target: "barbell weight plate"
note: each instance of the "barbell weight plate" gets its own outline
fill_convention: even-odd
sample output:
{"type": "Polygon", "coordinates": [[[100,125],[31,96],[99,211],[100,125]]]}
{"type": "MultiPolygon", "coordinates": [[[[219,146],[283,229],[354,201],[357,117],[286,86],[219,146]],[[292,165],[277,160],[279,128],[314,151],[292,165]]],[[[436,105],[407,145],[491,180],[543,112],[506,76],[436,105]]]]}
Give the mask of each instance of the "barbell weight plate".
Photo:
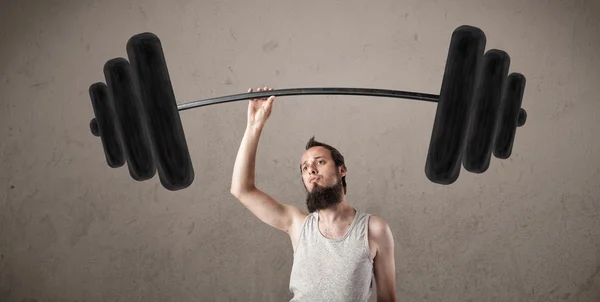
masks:
{"type": "Polygon", "coordinates": [[[118,121],[115,116],[114,107],[106,84],[100,82],[90,85],[89,92],[101,139],[102,142],[107,163],[110,167],[115,168],[123,166],[125,161],[122,144],[121,142],[118,121]]]}
{"type": "Polygon", "coordinates": [[[96,118],[93,118],[90,122],[90,130],[93,135],[97,137],[100,137],[100,132],[98,126],[98,124],[96,118]]]}
{"type": "Polygon", "coordinates": [[[109,92],[114,104],[115,112],[120,125],[123,148],[125,153],[129,171],[132,178],[138,181],[143,181],[152,178],[155,174],[156,170],[151,148],[145,123],[145,113],[139,97],[139,89],[135,81],[129,62],[123,58],[116,58],[105,63],[104,70],[105,77],[109,92]]]}
{"type": "Polygon", "coordinates": [[[500,159],[506,159],[510,157],[512,152],[512,148],[515,136],[516,128],[520,122],[525,123],[526,114],[525,111],[521,109],[522,100],[526,82],[526,78],[521,73],[511,73],[507,78],[500,107],[498,125],[495,143],[495,147],[493,152],[494,156],[500,159]],[[521,114],[524,116],[520,118],[521,114]]]}
{"type": "Polygon", "coordinates": [[[496,49],[492,49],[487,51],[483,58],[481,72],[470,114],[469,128],[463,158],[463,165],[466,170],[475,173],[484,173],[489,167],[496,129],[497,120],[502,94],[504,81],[507,76],[510,64],[510,57],[506,52],[496,49]]]}
{"type": "Polygon", "coordinates": [[[452,184],[459,176],[464,145],[469,118],[470,105],[476,88],[478,68],[485,48],[486,40],[485,34],[478,28],[464,25],[459,27],[453,32],[450,45],[439,99],[425,168],[426,175],[430,181],[440,184],[452,184]]]}
{"type": "Polygon", "coordinates": [[[160,40],[157,36],[151,33],[141,33],[130,38],[126,47],[130,63],[138,80],[140,91],[140,96],[147,115],[147,126],[159,173],[160,181],[165,188],[173,191],[186,188],[193,182],[194,173],[187,145],[174,94],[160,40]]]}

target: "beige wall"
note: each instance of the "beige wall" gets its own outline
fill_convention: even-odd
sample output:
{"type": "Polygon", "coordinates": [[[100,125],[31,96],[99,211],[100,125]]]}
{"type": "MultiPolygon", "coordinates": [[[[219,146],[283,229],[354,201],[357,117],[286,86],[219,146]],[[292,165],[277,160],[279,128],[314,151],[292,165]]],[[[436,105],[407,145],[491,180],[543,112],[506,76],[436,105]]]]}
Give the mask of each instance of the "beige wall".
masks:
{"type": "Polygon", "coordinates": [[[125,56],[125,43],[132,35],[149,30],[161,37],[178,103],[247,91],[248,87],[370,87],[439,93],[451,31],[464,23],[482,28],[487,36],[487,48],[503,49],[512,57],[510,72],[521,72],[528,78],[523,105],[530,115],[526,126],[518,129],[512,158],[503,161],[493,158],[489,171],[479,176],[462,171],[458,181],[450,186],[435,185],[425,178],[424,167],[436,109],[435,104],[396,99],[340,96],[279,97],[260,141],[257,159],[257,186],[282,202],[304,207],[304,193],[297,167],[304,145],[311,136],[336,146],[348,160],[348,200],[351,205],[385,219],[395,234],[397,291],[400,301],[600,301],[600,101],[600,55],[600,3],[592,1],[216,1],[3,1],[0,16],[0,301],[286,301],[291,297],[288,288],[293,249],[287,235],[263,224],[228,193],[233,165],[246,123],[247,101],[215,105],[180,113],[197,178],[190,188],[175,192],[164,190],[157,177],[142,183],[132,180],[125,166],[114,170],[106,164],[100,140],[90,134],[88,124],[93,115],[87,88],[94,82],[104,81],[102,67],[111,58],[125,56]]]}

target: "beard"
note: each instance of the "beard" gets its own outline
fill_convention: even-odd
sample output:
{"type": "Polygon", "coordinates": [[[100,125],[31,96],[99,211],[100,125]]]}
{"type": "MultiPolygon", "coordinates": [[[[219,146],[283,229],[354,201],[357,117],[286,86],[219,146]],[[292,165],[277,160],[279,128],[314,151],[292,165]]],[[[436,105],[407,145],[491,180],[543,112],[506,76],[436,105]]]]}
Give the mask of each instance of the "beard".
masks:
{"type": "Polygon", "coordinates": [[[306,201],[308,211],[311,213],[317,210],[321,210],[333,207],[341,202],[342,198],[343,190],[343,186],[339,176],[337,182],[333,186],[325,187],[319,185],[315,182],[313,185],[313,189],[312,192],[307,192],[306,201]]]}

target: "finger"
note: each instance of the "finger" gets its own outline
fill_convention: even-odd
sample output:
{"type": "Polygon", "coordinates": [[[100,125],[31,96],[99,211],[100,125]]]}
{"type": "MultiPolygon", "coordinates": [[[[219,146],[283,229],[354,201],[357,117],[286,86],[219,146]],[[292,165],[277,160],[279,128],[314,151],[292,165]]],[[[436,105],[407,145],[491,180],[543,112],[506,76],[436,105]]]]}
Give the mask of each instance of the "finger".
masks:
{"type": "MultiPolygon", "coordinates": [[[[267,91],[266,89],[260,87],[259,86],[258,91],[267,91]]],[[[263,101],[264,101],[267,99],[264,97],[260,98],[257,99],[263,101]]]]}
{"type": "MultiPolygon", "coordinates": [[[[259,86],[256,90],[256,92],[260,92],[261,90],[259,86]]],[[[255,98],[254,100],[258,101],[259,99],[260,98],[255,98]]]]}
{"type": "MultiPolygon", "coordinates": [[[[250,88],[248,89],[248,93],[250,93],[254,90],[251,88],[250,88]]],[[[249,99],[250,102],[251,100],[251,102],[255,99],[249,99]]]]}

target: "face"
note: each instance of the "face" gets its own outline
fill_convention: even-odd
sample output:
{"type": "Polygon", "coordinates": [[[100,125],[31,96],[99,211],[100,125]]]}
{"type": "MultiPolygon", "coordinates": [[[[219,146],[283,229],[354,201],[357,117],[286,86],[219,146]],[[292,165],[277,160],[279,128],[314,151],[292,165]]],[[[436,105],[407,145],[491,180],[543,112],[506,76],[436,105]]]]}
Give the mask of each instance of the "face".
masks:
{"type": "Polygon", "coordinates": [[[346,171],[344,167],[336,167],[329,150],[321,146],[313,147],[306,151],[302,157],[301,162],[302,179],[307,193],[306,201],[309,212],[316,210],[324,209],[332,207],[341,202],[343,195],[343,185],[340,179],[346,175],[346,171]]]}

